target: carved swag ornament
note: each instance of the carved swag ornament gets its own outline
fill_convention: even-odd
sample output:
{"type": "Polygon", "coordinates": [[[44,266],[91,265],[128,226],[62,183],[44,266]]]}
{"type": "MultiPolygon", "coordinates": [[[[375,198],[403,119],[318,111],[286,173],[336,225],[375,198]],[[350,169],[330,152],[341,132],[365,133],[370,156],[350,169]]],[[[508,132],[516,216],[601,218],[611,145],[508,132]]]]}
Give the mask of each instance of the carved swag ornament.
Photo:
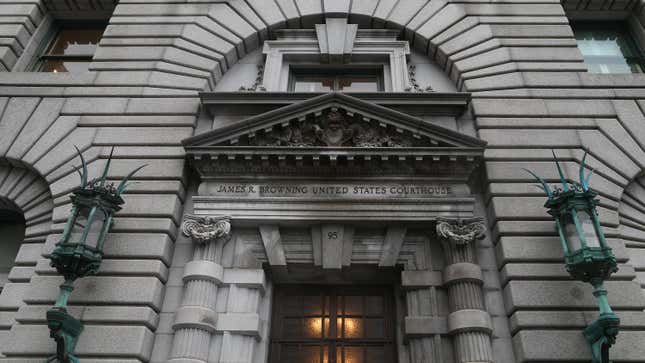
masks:
{"type": "Polygon", "coordinates": [[[466,245],[476,240],[484,238],[485,234],[486,228],[481,217],[465,219],[450,219],[438,218],[437,220],[436,231],[438,236],[458,246],[466,245]]]}
{"type": "Polygon", "coordinates": [[[223,216],[200,216],[185,214],[181,228],[184,235],[191,238],[195,244],[204,244],[219,239],[229,240],[230,236],[231,226],[229,217],[223,216]]]}
{"type": "Polygon", "coordinates": [[[383,127],[379,127],[367,122],[362,122],[351,119],[339,111],[330,111],[322,117],[313,121],[308,121],[283,127],[279,130],[275,130],[267,134],[249,140],[249,146],[284,146],[307,147],[325,146],[330,147],[413,147],[416,142],[412,137],[395,133],[383,127]]]}

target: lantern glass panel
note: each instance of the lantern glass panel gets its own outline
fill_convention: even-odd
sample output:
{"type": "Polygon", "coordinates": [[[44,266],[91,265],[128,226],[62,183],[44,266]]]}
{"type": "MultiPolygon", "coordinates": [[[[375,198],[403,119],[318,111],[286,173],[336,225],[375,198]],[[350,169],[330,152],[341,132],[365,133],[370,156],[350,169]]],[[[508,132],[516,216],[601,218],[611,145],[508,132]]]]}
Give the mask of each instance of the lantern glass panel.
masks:
{"type": "MultiPolygon", "coordinates": [[[[595,228],[594,223],[590,215],[584,211],[575,211],[579,219],[582,234],[588,247],[600,247],[599,240],[595,228]]],[[[568,248],[570,253],[574,253],[582,248],[582,243],[580,239],[579,233],[571,215],[568,213],[564,219],[564,227],[568,248]]]]}
{"type": "Polygon", "coordinates": [[[96,208],[94,215],[91,221],[88,221],[89,216],[93,208],[81,207],[75,222],[71,233],[69,243],[83,243],[91,247],[97,247],[106,217],[102,210],[100,208],[96,208]],[[87,236],[84,242],[82,239],[83,234],[87,229],[87,236]]]}
{"type": "Polygon", "coordinates": [[[583,234],[588,247],[599,248],[600,244],[598,236],[596,231],[594,222],[590,215],[585,211],[578,211],[578,215],[580,222],[582,226],[583,234]]]}

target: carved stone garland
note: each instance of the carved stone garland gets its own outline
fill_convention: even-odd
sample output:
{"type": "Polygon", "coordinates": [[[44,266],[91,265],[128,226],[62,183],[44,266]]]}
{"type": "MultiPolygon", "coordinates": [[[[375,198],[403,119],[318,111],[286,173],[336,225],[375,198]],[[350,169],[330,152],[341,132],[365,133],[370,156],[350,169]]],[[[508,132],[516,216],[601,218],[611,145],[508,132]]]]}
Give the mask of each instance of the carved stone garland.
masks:
{"type": "Polygon", "coordinates": [[[181,304],[176,313],[173,326],[174,336],[169,362],[176,363],[194,362],[193,363],[207,362],[211,337],[214,332],[217,318],[215,306],[218,288],[222,281],[223,269],[219,262],[221,255],[218,251],[221,243],[225,243],[231,236],[231,227],[229,217],[220,217],[185,215],[181,228],[184,235],[191,238],[196,245],[192,261],[186,264],[183,277],[184,287],[184,293],[181,304]]]}
{"type": "Polygon", "coordinates": [[[428,86],[424,89],[420,86],[416,78],[416,66],[412,64],[408,64],[408,73],[410,85],[404,89],[407,92],[433,92],[432,86],[428,86]]]}
{"type": "Polygon", "coordinates": [[[453,338],[457,363],[483,362],[493,362],[491,340],[492,326],[490,316],[485,309],[483,291],[483,278],[481,268],[476,262],[475,241],[484,238],[486,228],[481,218],[457,220],[438,218],[436,228],[437,234],[441,240],[444,252],[446,266],[443,272],[445,285],[447,286],[451,313],[448,317],[448,329],[453,338]]]}
{"type": "Polygon", "coordinates": [[[260,91],[266,91],[266,87],[263,85],[264,71],[264,64],[257,64],[257,71],[256,78],[254,82],[251,86],[245,87],[246,86],[242,86],[237,90],[240,91],[247,91],[251,92],[260,91]]]}

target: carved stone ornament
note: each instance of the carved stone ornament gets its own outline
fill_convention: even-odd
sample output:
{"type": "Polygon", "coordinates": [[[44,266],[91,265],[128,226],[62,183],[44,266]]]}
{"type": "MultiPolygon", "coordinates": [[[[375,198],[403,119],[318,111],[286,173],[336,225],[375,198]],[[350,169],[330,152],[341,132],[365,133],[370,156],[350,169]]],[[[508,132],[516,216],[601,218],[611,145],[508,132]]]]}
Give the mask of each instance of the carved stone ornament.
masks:
{"type": "Polygon", "coordinates": [[[228,240],[230,237],[231,228],[230,217],[224,216],[200,216],[185,214],[181,228],[184,235],[191,238],[196,244],[203,244],[220,239],[228,240]]]}
{"type": "Polygon", "coordinates": [[[477,217],[478,218],[462,219],[451,219],[439,218],[437,219],[436,230],[438,236],[457,245],[466,245],[476,240],[484,238],[486,229],[486,227],[483,222],[483,218],[477,217]]]}
{"type": "Polygon", "coordinates": [[[356,120],[338,111],[333,110],[314,120],[291,124],[282,128],[249,140],[249,146],[285,146],[308,147],[322,146],[333,147],[411,147],[415,145],[415,139],[409,136],[399,134],[384,127],[380,127],[371,123],[356,120]]]}
{"type": "Polygon", "coordinates": [[[264,64],[257,64],[257,71],[256,78],[254,82],[251,86],[245,87],[246,86],[242,86],[237,90],[240,91],[247,91],[251,92],[260,91],[266,91],[266,87],[263,85],[264,71],[264,64]]]}
{"type": "Polygon", "coordinates": [[[420,86],[416,78],[416,66],[412,64],[409,64],[408,66],[409,86],[405,88],[406,93],[407,92],[433,92],[433,90],[431,86],[427,86],[425,89],[420,86]]]}

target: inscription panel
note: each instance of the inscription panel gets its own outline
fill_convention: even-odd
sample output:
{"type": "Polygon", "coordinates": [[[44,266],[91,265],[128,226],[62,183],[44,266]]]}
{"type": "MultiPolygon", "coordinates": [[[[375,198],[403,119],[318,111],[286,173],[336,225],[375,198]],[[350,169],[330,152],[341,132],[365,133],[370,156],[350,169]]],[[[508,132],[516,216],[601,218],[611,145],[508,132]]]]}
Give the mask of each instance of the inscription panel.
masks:
{"type": "Polygon", "coordinates": [[[383,199],[452,197],[470,194],[467,186],[460,184],[436,183],[324,183],[304,183],[282,182],[252,183],[219,182],[207,181],[200,186],[199,194],[220,197],[228,197],[258,199],[269,198],[287,198],[318,199],[322,198],[335,199],[383,199]]]}

